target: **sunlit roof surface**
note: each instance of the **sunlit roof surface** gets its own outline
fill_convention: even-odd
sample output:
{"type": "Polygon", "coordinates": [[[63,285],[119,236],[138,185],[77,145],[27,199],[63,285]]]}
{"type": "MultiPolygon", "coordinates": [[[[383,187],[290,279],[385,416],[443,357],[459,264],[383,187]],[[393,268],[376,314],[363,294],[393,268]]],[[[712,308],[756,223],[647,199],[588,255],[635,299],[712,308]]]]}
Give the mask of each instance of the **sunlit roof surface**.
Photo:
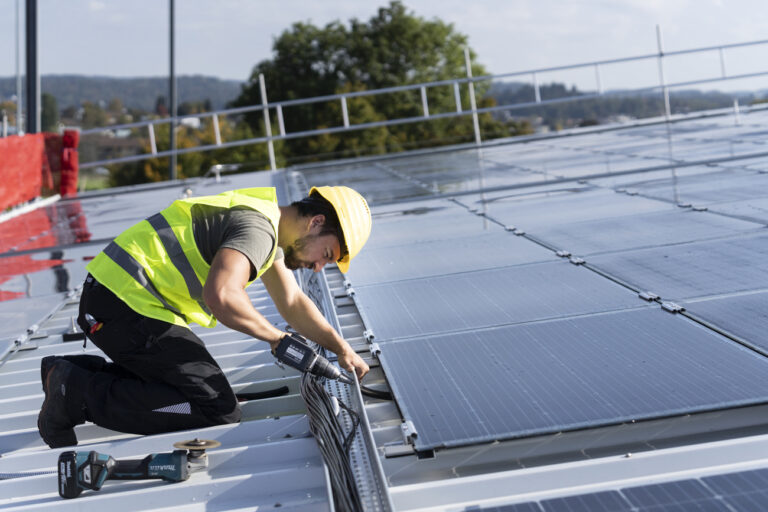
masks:
{"type": "MultiPolygon", "coordinates": [[[[186,193],[205,194],[246,186],[277,185],[284,203],[314,185],[348,184],[369,198],[374,221],[371,239],[344,277],[333,267],[313,282],[326,314],[373,367],[364,385],[393,391],[395,401],[367,398],[359,404],[354,391],[335,384],[329,388],[365,416],[351,458],[366,510],[474,510],[553,511],[615,506],[634,510],[693,503],[743,511],[760,496],[760,479],[768,465],[768,359],[767,279],[768,167],[764,144],[768,114],[758,111],[748,114],[694,119],[489,143],[480,149],[464,147],[304,166],[281,171],[108,192],[62,201],[0,224],[3,270],[0,286],[0,341],[31,340],[0,368],[0,474],[51,470],[59,452],[45,448],[34,425],[40,403],[39,362],[44,355],[82,352],[82,342],[67,342],[86,264],[115,234],[186,193]],[[674,490],[666,503],[643,500],[661,492],[661,483],[674,490]]],[[[130,457],[168,450],[174,441],[197,436],[221,440],[224,446],[211,453],[211,470],[178,485],[152,482],[112,483],[99,492],[64,504],[57,495],[54,475],[38,475],[0,481],[0,508],[32,510],[56,506],[75,510],[128,509],[232,510],[247,509],[331,510],[332,506],[322,459],[310,436],[296,375],[275,365],[265,345],[220,326],[198,332],[238,390],[260,391],[287,384],[289,395],[245,404],[243,424],[158,436],[129,436],[86,425],[77,428],[82,447],[130,457]]],[[[262,287],[255,285],[249,295],[272,322],[282,322],[262,287]]]]}

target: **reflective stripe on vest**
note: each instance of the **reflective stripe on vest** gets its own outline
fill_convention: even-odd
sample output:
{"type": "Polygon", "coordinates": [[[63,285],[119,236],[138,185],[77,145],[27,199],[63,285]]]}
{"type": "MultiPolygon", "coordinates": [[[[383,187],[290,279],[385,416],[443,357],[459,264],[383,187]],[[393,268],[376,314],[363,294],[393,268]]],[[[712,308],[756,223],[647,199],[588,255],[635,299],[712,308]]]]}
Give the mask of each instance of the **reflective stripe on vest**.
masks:
{"type": "Polygon", "coordinates": [[[146,219],[159,235],[161,241],[173,264],[183,277],[189,292],[190,297],[196,300],[201,309],[208,315],[213,315],[202,298],[203,292],[203,287],[182,248],[177,238],[168,222],[161,213],[158,213],[146,219]]]}
{"type": "Polygon", "coordinates": [[[114,242],[112,242],[102,251],[139,283],[162,304],[165,308],[182,317],[185,317],[179,310],[168,303],[157,290],[147,277],[145,272],[141,265],[128,253],[114,242]]]}

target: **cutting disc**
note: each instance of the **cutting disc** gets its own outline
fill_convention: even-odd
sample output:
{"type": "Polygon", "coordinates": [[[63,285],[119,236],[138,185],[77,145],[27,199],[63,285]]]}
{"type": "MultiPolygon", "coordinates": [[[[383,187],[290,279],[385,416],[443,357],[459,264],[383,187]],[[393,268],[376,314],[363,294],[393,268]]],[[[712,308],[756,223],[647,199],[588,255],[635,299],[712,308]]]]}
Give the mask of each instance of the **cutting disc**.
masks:
{"type": "Polygon", "coordinates": [[[222,445],[220,442],[215,440],[203,440],[196,438],[195,439],[178,442],[173,445],[176,449],[195,450],[206,450],[216,448],[222,445]]]}

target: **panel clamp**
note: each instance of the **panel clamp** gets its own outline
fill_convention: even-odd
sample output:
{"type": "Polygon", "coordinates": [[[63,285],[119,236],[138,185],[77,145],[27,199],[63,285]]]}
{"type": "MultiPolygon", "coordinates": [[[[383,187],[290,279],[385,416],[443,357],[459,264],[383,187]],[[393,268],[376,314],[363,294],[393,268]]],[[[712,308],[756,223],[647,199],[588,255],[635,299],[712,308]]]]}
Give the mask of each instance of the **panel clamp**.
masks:
{"type": "Polygon", "coordinates": [[[563,258],[569,257],[571,256],[571,252],[566,250],[560,250],[556,252],[556,254],[557,256],[563,258]]]}
{"type": "Polygon", "coordinates": [[[364,338],[367,342],[371,343],[372,341],[375,337],[373,330],[366,330],[362,333],[364,338]]]}
{"type": "Polygon", "coordinates": [[[412,421],[408,420],[401,424],[401,428],[404,442],[406,444],[413,444],[413,441],[418,437],[418,433],[412,421]]]}
{"type": "Polygon", "coordinates": [[[645,292],[640,292],[638,295],[640,298],[650,302],[660,299],[660,296],[652,292],[648,291],[643,291],[645,292]]]}
{"type": "Polygon", "coordinates": [[[662,302],[662,309],[672,313],[679,313],[685,311],[685,308],[675,303],[671,302],[662,302]]]}
{"type": "Polygon", "coordinates": [[[581,265],[586,263],[586,262],[583,258],[577,257],[571,257],[569,261],[573,264],[576,265],[581,265]]]}

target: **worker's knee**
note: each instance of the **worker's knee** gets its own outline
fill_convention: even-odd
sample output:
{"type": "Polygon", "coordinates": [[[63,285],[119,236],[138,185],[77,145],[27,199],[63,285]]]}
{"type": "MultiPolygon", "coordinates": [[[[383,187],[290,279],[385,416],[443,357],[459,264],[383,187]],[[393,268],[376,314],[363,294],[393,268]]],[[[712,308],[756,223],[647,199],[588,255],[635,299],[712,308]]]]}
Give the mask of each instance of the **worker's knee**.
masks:
{"type": "Polygon", "coordinates": [[[215,402],[206,404],[201,407],[202,412],[213,425],[236,423],[241,421],[242,412],[238,402],[233,392],[230,396],[220,396],[215,402]]]}

